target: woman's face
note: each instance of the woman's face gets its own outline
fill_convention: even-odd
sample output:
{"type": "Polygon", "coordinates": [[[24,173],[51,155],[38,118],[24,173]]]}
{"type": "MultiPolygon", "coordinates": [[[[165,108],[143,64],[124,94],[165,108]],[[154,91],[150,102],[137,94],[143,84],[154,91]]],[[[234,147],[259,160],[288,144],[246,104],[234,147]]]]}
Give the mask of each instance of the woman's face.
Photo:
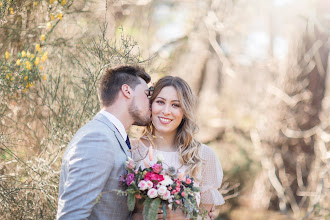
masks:
{"type": "Polygon", "coordinates": [[[177,129],[179,126],[183,118],[183,109],[181,108],[181,104],[179,100],[177,92],[175,88],[170,86],[163,88],[154,100],[151,107],[152,117],[152,122],[156,130],[161,133],[167,134],[172,133],[176,133],[177,129]]]}

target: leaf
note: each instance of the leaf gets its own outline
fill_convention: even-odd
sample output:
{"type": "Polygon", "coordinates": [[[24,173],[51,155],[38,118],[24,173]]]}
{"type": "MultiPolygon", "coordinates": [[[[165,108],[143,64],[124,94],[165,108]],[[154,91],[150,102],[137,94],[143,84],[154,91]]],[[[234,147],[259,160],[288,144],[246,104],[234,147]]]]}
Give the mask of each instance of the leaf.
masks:
{"type": "Polygon", "coordinates": [[[160,203],[161,203],[161,199],[160,198],[156,198],[151,201],[150,208],[148,212],[147,218],[145,219],[152,220],[156,220],[157,218],[158,211],[160,203]]]}
{"type": "Polygon", "coordinates": [[[166,206],[166,202],[164,201],[162,201],[162,205],[163,215],[163,220],[166,220],[167,216],[166,206]]]}
{"type": "Polygon", "coordinates": [[[148,213],[150,209],[151,201],[151,200],[148,196],[148,199],[147,197],[144,203],[143,215],[144,219],[147,219],[148,213]]]}
{"type": "Polygon", "coordinates": [[[128,194],[127,200],[128,202],[128,207],[129,211],[133,211],[135,206],[135,195],[133,194],[128,194]]]}

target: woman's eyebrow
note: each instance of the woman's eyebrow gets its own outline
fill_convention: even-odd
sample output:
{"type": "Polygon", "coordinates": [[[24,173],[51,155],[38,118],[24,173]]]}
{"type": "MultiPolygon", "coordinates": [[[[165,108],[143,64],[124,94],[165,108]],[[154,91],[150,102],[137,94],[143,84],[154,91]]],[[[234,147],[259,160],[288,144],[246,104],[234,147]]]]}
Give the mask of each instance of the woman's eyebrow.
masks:
{"type": "MultiPolygon", "coordinates": [[[[159,98],[163,100],[167,100],[164,98],[159,96],[156,98],[159,98]]],[[[178,100],[170,100],[173,102],[181,102],[178,100]]]]}

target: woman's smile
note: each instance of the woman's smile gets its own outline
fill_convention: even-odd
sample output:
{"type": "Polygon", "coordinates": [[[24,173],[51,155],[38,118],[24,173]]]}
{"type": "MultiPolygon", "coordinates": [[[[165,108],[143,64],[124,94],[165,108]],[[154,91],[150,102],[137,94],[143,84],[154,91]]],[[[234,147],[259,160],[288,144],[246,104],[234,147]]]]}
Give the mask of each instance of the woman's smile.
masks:
{"type": "Polygon", "coordinates": [[[158,117],[161,123],[164,124],[168,124],[173,120],[166,118],[162,117],[158,117]]]}

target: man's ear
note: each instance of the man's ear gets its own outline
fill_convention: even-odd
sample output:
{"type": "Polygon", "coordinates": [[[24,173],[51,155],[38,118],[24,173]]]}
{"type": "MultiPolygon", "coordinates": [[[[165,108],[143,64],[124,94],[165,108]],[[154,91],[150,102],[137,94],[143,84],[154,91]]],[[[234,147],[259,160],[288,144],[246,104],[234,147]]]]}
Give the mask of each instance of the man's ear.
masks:
{"type": "Polygon", "coordinates": [[[131,98],[132,96],[132,91],[131,87],[126,84],[123,84],[121,87],[121,91],[126,98],[131,98]]]}

